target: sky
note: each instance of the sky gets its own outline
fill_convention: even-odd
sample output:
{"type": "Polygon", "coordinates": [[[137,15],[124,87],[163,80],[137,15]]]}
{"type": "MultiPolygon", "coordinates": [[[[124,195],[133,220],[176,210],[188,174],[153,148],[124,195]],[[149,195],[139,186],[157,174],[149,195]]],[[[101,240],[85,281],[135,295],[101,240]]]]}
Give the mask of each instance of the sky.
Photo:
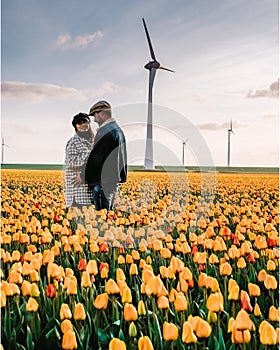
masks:
{"type": "MultiPolygon", "coordinates": [[[[144,164],[147,112],[148,84],[149,71],[143,67],[151,60],[142,20],[145,19],[157,60],[164,66],[176,72],[157,70],[153,90],[154,114],[154,160],[156,165],[181,165],[183,161],[183,142],[186,141],[184,165],[227,165],[228,130],[232,119],[230,158],[232,166],[279,166],[279,17],[278,0],[153,0],[106,0],[1,0],[1,136],[4,141],[4,163],[64,164],[66,141],[75,134],[71,123],[73,116],[80,112],[88,112],[91,106],[100,99],[109,101],[113,108],[113,115],[124,130],[127,142],[129,164],[144,164]]],[[[95,132],[98,126],[92,120],[92,126],[95,132]]]]}

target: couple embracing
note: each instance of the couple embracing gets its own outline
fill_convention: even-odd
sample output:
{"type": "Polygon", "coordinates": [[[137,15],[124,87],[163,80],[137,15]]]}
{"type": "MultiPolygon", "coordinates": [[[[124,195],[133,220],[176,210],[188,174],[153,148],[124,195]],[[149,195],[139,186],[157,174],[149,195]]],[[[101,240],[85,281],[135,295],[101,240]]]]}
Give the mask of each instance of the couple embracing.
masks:
{"type": "Polygon", "coordinates": [[[122,130],[116,121],[112,117],[112,112],[111,105],[106,101],[102,100],[94,104],[90,109],[89,114],[84,113],[80,113],[74,116],[72,123],[75,129],[75,135],[67,142],[65,152],[66,188],[66,207],[75,206],[94,205],[96,210],[106,209],[113,210],[114,200],[119,184],[126,181],[127,173],[127,157],[125,136],[122,130]],[[94,121],[99,125],[95,137],[90,125],[90,116],[94,116],[94,121]]]}

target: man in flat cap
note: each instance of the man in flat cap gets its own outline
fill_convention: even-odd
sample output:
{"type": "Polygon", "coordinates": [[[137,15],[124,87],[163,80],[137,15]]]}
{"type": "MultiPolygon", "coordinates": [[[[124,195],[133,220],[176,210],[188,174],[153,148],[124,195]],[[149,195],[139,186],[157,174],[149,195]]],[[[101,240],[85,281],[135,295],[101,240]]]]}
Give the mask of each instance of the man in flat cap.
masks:
{"type": "Polygon", "coordinates": [[[69,139],[66,145],[65,152],[65,182],[66,204],[67,207],[75,206],[80,208],[84,205],[86,206],[92,204],[92,195],[91,190],[85,182],[84,177],[85,168],[87,159],[92,149],[94,136],[93,132],[90,125],[90,117],[85,113],[80,112],[72,118],[72,124],[75,130],[74,136],[69,139]]]}
{"type": "Polygon", "coordinates": [[[120,127],[112,116],[111,106],[107,101],[101,100],[96,103],[90,108],[89,115],[94,116],[94,120],[99,126],[94,141],[94,145],[87,162],[85,176],[87,183],[93,188],[93,203],[95,206],[96,210],[106,209],[109,210],[113,210],[115,195],[118,189],[119,183],[126,182],[127,172],[127,156],[125,135],[120,127]]]}

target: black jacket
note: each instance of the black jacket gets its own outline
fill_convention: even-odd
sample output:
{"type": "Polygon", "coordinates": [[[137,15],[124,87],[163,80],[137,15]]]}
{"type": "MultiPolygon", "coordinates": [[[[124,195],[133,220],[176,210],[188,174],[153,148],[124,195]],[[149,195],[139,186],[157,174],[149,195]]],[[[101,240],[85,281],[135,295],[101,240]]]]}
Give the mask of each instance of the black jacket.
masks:
{"type": "Polygon", "coordinates": [[[127,156],[125,135],[122,130],[116,122],[113,121],[98,129],[95,137],[93,149],[90,154],[86,165],[85,176],[86,182],[90,185],[106,183],[107,184],[115,184],[126,181],[127,173],[127,156]]]}

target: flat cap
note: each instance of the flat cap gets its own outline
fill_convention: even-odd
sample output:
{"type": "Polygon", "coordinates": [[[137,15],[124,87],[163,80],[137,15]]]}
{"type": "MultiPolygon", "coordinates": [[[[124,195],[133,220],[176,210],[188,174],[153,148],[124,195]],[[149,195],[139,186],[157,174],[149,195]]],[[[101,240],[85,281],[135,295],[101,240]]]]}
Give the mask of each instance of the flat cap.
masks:
{"type": "Polygon", "coordinates": [[[89,115],[93,115],[95,113],[93,112],[98,112],[103,110],[107,110],[111,109],[111,105],[106,101],[105,100],[101,100],[96,103],[90,108],[89,115]]]}
{"type": "Polygon", "coordinates": [[[72,124],[75,128],[75,126],[78,122],[78,121],[82,120],[86,120],[86,121],[90,122],[90,120],[89,116],[85,113],[79,112],[81,113],[79,113],[73,117],[72,124]]]}

